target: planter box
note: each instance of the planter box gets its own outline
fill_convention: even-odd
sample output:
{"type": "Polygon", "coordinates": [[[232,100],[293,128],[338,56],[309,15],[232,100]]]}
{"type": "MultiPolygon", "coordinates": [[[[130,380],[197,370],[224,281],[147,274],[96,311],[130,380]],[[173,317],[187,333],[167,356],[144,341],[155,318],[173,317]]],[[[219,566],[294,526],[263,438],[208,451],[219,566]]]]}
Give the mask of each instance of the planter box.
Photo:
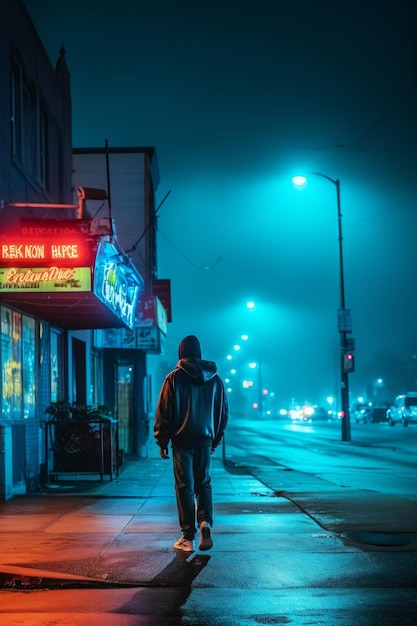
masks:
{"type": "Polygon", "coordinates": [[[79,420],[49,420],[45,422],[46,432],[46,442],[48,458],[47,469],[48,476],[60,474],[99,474],[102,481],[107,474],[111,480],[118,475],[120,464],[118,457],[118,437],[117,420],[104,416],[102,418],[83,421],[79,420]]]}

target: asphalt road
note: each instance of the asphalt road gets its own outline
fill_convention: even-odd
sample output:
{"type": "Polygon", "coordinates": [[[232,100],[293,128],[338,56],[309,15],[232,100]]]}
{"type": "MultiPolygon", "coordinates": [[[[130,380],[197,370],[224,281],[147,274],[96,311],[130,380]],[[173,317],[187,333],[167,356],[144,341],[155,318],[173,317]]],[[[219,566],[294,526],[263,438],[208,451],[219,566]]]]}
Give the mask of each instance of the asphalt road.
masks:
{"type": "Polygon", "coordinates": [[[391,427],[387,424],[351,424],[351,442],[342,442],[340,422],[292,422],[285,418],[256,420],[233,418],[229,424],[226,439],[226,454],[250,460],[252,454],[260,454],[276,463],[324,478],[339,486],[347,486],[359,489],[369,489],[383,493],[417,499],[417,488],[415,478],[417,439],[417,426],[411,425],[407,428],[401,426],[391,427]]]}

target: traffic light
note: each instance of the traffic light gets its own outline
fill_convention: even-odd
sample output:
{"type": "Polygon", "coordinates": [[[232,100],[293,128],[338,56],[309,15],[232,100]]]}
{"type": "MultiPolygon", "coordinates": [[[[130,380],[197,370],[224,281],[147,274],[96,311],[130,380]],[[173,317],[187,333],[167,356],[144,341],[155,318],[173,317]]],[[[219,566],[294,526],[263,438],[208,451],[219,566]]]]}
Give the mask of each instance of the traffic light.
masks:
{"type": "Polygon", "coordinates": [[[344,370],[346,373],[350,373],[354,371],[355,365],[354,358],[354,354],[351,352],[346,352],[348,353],[344,353],[344,370]]]}

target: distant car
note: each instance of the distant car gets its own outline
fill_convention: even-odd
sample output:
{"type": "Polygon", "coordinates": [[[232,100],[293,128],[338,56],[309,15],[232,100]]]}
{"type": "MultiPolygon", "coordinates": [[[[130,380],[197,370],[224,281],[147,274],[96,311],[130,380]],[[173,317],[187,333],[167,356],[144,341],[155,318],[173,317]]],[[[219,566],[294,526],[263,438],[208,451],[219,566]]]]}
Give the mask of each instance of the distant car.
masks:
{"type": "Polygon", "coordinates": [[[314,410],[311,416],[312,421],[329,421],[333,416],[333,411],[319,406],[314,406],[313,408],[314,410]]]}
{"type": "Polygon", "coordinates": [[[385,405],[372,405],[371,408],[371,423],[380,423],[387,422],[387,406],[385,405]]]}
{"type": "Polygon", "coordinates": [[[313,408],[308,405],[300,406],[302,405],[292,405],[287,412],[288,417],[293,421],[310,421],[313,408]]]}
{"type": "Polygon", "coordinates": [[[393,404],[387,411],[387,419],[389,424],[393,426],[397,423],[401,423],[405,428],[411,423],[417,423],[417,392],[409,392],[406,394],[397,396],[393,404]]]}
{"type": "Polygon", "coordinates": [[[389,407],[387,411],[387,420],[389,425],[393,427],[396,424],[402,422],[402,415],[404,407],[405,394],[399,395],[394,399],[394,404],[389,407]]]}
{"type": "Polygon", "coordinates": [[[353,407],[352,416],[356,423],[362,422],[367,423],[371,421],[370,416],[370,403],[358,403],[353,407]]]}
{"type": "Polygon", "coordinates": [[[356,423],[379,423],[387,421],[387,406],[383,405],[374,405],[370,402],[365,403],[358,403],[353,409],[353,417],[356,423]]]}
{"type": "Polygon", "coordinates": [[[407,393],[404,403],[404,407],[402,417],[402,423],[404,427],[407,427],[409,423],[416,424],[417,422],[417,393],[407,393]]]}

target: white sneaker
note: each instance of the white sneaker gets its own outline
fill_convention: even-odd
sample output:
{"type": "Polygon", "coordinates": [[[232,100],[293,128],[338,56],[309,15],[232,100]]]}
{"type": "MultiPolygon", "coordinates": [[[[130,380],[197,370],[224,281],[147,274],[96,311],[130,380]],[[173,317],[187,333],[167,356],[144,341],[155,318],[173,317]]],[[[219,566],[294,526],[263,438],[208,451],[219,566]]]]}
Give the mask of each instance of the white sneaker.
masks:
{"type": "Polygon", "coordinates": [[[193,552],[195,548],[194,547],[194,541],[192,540],[185,539],[183,535],[178,540],[174,542],[173,547],[174,549],[189,552],[193,552]]]}
{"type": "Polygon", "coordinates": [[[203,551],[211,549],[213,545],[213,542],[211,536],[211,527],[209,523],[205,521],[203,521],[200,526],[200,533],[199,550],[203,551]]]}

